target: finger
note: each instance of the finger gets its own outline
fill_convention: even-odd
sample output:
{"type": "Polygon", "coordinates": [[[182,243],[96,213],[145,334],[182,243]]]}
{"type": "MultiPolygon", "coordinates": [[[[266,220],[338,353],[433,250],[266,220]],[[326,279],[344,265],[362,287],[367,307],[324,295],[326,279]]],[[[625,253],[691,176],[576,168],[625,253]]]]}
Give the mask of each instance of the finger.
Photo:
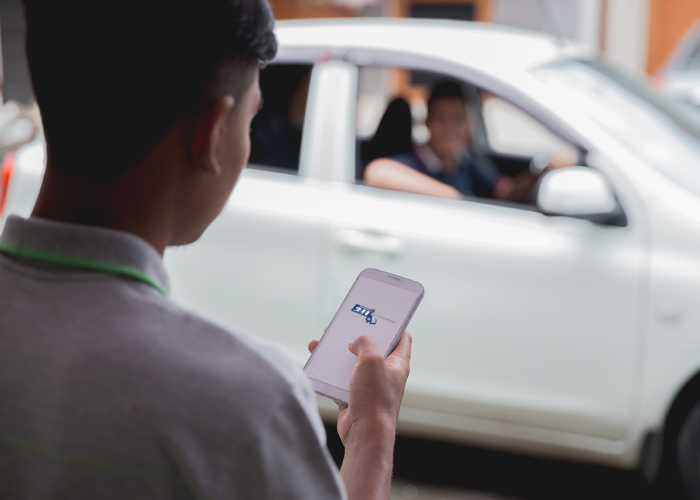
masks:
{"type": "Polygon", "coordinates": [[[349,348],[350,352],[359,357],[364,357],[368,356],[377,355],[381,356],[376,345],[375,341],[370,336],[362,335],[349,344],[349,348]]]}
{"type": "Polygon", "coordinates": [[[311,340],[308,344],[308,349],[312,354],[316,347],[319,342],[318,340],[311,340]]]}
{"type": "Polygon", "coordinates": [[[348,408],[348,405],[335,401],[333,402],[337,405],[339,412],[341,412],[348,408]]]}
{"type": "Polygon", "coordinates": [[[412,337],[408,331],[405,331],[401,337],[395,348],[392,352],[388,357],[387,360],[394,358],[400,358],[410,362],[411,355],[412,343],[412,337]]]}

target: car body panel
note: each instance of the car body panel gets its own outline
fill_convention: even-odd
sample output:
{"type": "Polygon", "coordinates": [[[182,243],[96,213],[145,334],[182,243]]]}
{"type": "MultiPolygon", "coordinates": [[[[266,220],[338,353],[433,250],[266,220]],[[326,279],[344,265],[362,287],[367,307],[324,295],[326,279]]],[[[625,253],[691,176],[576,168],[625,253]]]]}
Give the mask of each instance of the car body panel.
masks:
{"type": "Polygon", "coordinates": [[[310,339],[310,332],[318,331],[319,325],[316,315],[320,225],[324,223],[316,216],[323,205],[324,191],[318,188],[318,182],[306,178],[249,168],[244,173],[226,207],[200,240],[188,246],[170,249],[166,252],[164,260],[171,279],[173,300],[225,326],[252,332],[287,349],[287,353],[298,362],[306,358],[306,345],[310,339]]]}
{"type": "Polygon", "coordinates": [[[629,416],[629,400],[633,383],[635,352],[628,347],[636,343],[638,294],[641,259],[639,237],[631,230],[566,218],[553,218],[521,209],[457,201],[424,199],[419,195],[389,196],[373,187],[353,186],[338,190],[324,210],[330,220],[331,238],[340,231],[354,231],[368,238],[395,238],[405,242],[406,249],[400,256],[383,255],[378,251],[345,251],[334,245],[326,278],[338,284],[337,303],[362,268],[375,267],[422,282],[427,294],[410,327],[415,339],[412,373],[404,402],[407,406],[543,427],[619,440],[629,416]]]}

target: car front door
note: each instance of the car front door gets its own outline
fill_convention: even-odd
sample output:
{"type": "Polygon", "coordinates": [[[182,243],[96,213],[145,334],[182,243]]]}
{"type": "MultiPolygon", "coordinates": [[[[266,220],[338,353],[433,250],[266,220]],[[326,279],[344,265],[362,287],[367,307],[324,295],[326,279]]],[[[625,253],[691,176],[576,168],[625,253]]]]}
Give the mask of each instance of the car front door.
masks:
{"type": "MultiPolygon", "coordinates": [[[[576,446],[576,438],[562,438],[572,433],[610,440],[620,439],[630,414],[638,324],[637,319],[642,257],[640,229],[633,224],[624,227],[608,226],[568,217],[548,217],[531,209],[472,200],[450,200],[384,190],[350,182],[335,182],[323,208],[329,223],[324,252],[329,255],[327,271],[321,277],[332,303],[338,305],[360,271],[369,266],[422,282],[426,290],[424,299],[409,328],[414,337],[412,367],[401,417],[406,430],[418,425],[452,430],[447,433],[454,438],[461,430],[473,438],[474,433],[500,435],[515,432],[532,439],[576,446]],[[554,431],[547,434],[517,431],[523,425],[554,431]],[[508,429],[493,422],[520,424],[508,429]]],[[[330,308],[322,313],[328,322],[334,311],[330,308]]]]}

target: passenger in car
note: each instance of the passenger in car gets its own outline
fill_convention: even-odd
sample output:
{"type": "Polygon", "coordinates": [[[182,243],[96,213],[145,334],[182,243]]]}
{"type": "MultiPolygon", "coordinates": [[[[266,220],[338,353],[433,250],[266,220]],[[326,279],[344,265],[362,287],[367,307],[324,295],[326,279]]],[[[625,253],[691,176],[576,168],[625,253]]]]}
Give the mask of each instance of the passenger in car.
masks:
{"type": "Polygon", "coordinates": [[[250,163],[281,168],[294,171],[298,169],[302,132],[310,80],[311,69],[301,65],[281,65],[268,67],[261,74],[260,85],[261,91],[266,98],[263,106],[251,125],[251,148],[250,163]]]}
{"type": "Polygon", "coordinates": [[[523,201],[537,180],[537,176],[527,171],[514,178],[502,174],[490,159],[472,147],[471,134],[467,113],[467,101],[459,84],[447,81],[434,86],[429,100],[426,124],[430,132],[430,139],[427,144],[413,147],[410,151],[374,160],[365,169],[363,180],[370,186],[448,198],[460,198],[464,195],[473,195],[476,187],[485,188],[496,200],[523,201]]]}

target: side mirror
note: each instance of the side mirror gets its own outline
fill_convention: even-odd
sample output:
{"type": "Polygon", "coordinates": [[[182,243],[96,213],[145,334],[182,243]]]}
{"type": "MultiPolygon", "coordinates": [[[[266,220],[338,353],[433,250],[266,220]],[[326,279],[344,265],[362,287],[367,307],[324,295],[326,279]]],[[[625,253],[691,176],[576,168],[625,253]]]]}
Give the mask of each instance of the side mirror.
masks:
{"type": "Polygon", "coordinates": [[[537,195],[537,208],[546,215],[558,215],[584,219],[604,224],[625,226],[627,222],[624,212],[618,202],[611,186],[606,177],[596,170],[587,167],[573,166],[551,171],[544,174],[539,184],[537,195]]]}

